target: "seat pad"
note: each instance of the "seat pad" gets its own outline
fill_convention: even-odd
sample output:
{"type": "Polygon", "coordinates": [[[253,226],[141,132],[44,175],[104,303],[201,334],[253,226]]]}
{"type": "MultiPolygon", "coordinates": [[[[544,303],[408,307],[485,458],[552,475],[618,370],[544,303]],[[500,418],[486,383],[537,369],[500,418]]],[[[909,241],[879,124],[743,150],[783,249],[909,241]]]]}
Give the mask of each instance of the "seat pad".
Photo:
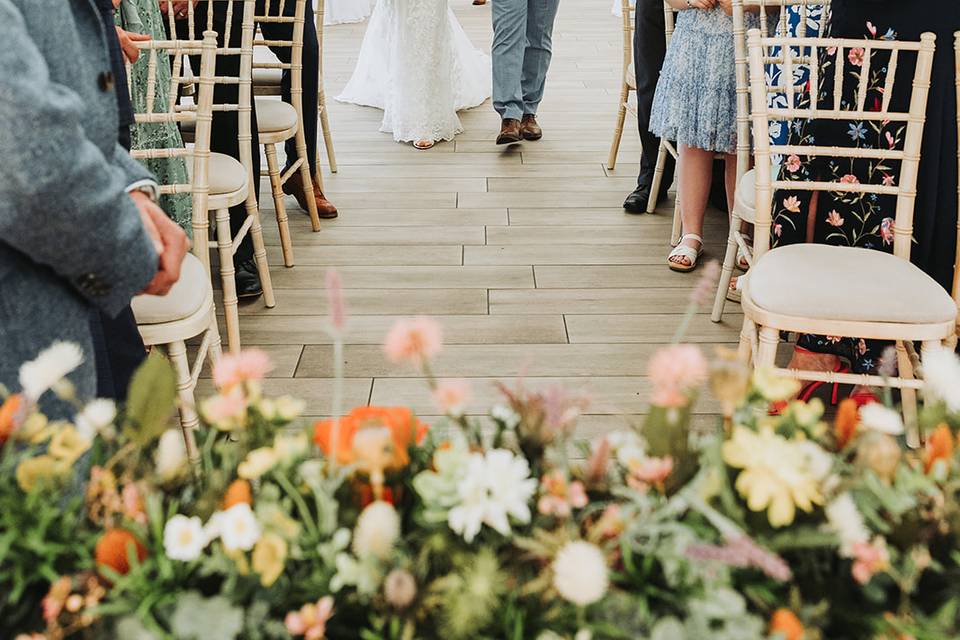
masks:
{"type": "Polygon", "coordinates": [[[210,297],[211,285],[201,261],[191,253],[187,253],[182,264],[180,278],[166,296],[140,295],[133,298],[131,305],[138,325],[149,325],[167,323],[187,318],[200,310],[202,305],[210,297]]]}
{"type": "Polygon", "coordinates": [[[253,85],[270,86],[278,86],[281,84],[282,74],[282,70],[277,68],[254,68],[252,71],[252,77],[253,85]]]}
{"type": "Polygon", "coordinates": [[[272,99],[256,99],[257,126],[259,131],[263,133],[286,131],[296,126],[298,121],[296,111],[293,106],[280,100],[272,99]]]}
{"type": "Polygon", "coordinates": [[[770,313],[825,320],[919,324],[934,324],[953,321],[957,315],[957,307],[948,293],[934,280],[908,261],[878,250],[811,244],[794,244],[773,249],[762,256],[750,271],[745,294],[756,307],[770,313]]]}
{"type": "Polygon", "coordinates": [[[749,222],[755,222],[756,184],[756,174],[754,169],[749,169],[741,178],[735,193],[735,205],[738,216],[743,220],[749,222]]]}
{"type": "MultiPolygon", "coordinates": [[[[208,171],[209,179],[209,195],[213,196],[233,193],[244,188],[246,184],[246,172],[242,164],[234,158],[221,153],[210,153],[208,171]]],[[[188,163],[188,171],[192,181],[192,165],[188,163]]]]}

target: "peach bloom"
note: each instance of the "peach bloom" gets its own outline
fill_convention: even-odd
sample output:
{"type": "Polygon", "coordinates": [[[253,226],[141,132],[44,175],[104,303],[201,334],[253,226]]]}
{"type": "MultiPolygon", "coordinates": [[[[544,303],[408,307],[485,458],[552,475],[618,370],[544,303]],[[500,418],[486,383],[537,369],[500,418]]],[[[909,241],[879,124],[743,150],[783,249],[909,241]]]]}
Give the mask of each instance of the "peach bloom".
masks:
{"type": "Polygon", "coordinates": [[[552,515],[561,518],[565,518],[570,516],[574,508],[580,509],[588,505],[588,497],[582,483],[578,481],[569,482],[562,472],[557,469],[544,475],[541,481],[541,496],[538,502],[538,511],[544,515],[552,515]]]}
{"type": "Polygon", "coordinates": [[[60,576],[51,586],[48,592],[42,601],[43,618],[49,624],[54,622],[59,616],[62,610],[66,600],[69,596],[72,588],[72,582],[70,578],[66,576],[60,576]]]}
{"type": "Polygon", "coordinates": [[[393,325],[385,340],[384,349],[389,359],[394,362],[409,361],[417,364],[431,359],[439,353],[442,347],[442,329],[437,321],[428,317],[420,316],[412,319],[400,319],[393,325]]]}
{"type": "Polygon", "coordinates": [[[955,446],[954,441],[954,437],[950,429],[945,423],[941,423],[936,428],[927,441],[924,456],[924,462],[925,472],[929,473],[933,468],[936,462],[940,460],[948,461],[953,455],[955,446]]]}
{"type": "Polygon", "coordinates": [[[844,218],[835,210],[831,210],[827,216],[826,222],[832,226],[838,227],[842,226],[844,222],[844,218]]]}
{"type": "Polygon", "coordinates": [[[328,312],[332,326],[337,332],[342,332],[346,323],[346,309],[343,295],[341,278],[338,272],[334,269],[328,269],[326,273],[326,288],[328,303],[328,312]]]}
{"type": "Polygon", "coordinates": [[[0,407],[0,446],[4,443],[13,431],[15,426],[17,416],[22,405],[22,396],[19,394],[14,394],[7,398],[0,407]]]}
{"type": "Polygon", "coordinates": [[[857,66],[862,66],[864,60],[865,52],[863,48],[858,47],[854,47],[849,50],[848,55],[848,60],[852,65],[857,66]]]}
{"type": "Polygon", "coordinates": [[[889,565],[889,554],[884,539],[878,536],[871,542],[857,542],[853,544],[852,549],[854,561],[851,571],[854,578],[861,585],[868,583],[876,573],[886,570],[889,565]]]}
{"type": "Polygon", "coordinates": [[[783,205],[786,210],[793,213],[799,213],[800,209],[801,202],[797,196],[789,196],[783,200],[783,205]]]}
{"type": "Polygon", "coordinates": [[[440,381],[433,393],[433,400],[438,409],[445,414],[455,417],[459,417],[463,415],[472,397],[472,390],[468,381],[463,379],[449,379],[440,381]]]}
{"type": "Polygon", "coordinates": [[[803,640],[805,630],[799,618],[790,609],[780,608],[773,612],[770,620],[769,629],[770,634],[779,633],[786,640],[803,640]]]}
{"type": "Polygon", "coordinates": [[[135,551],[135,555],[141,562],[147,557],[147,548],[129,531],[122,528],[113,528],[106,531],[97,542],[95,548],[96,565],[109,567],[119,574],[124,575],[130,571],[131,567],[129,562],[128,549],[132,544],[135,551]]]}
{"type": "Polygon", "coordinates": [[[860,422],[858,407],[856,401],[851,398],[845,398],[838,407],[834,425],[834,434],[837,444],[838,449],[843,449],[854,437],[860,422]]]}
{"type": "Polygon", "coordinates": [[[786,168],[789,172],[794,173],[799,170],[802,164],[800,159],[797,155],[793,154],[787,158],[785,165],[786,168]]]}
{"type": "Polygon", "coordinates": [[[332,596],[324,596],[315,603],[305,604],[300,610],[289,612],[285,618],[285,625],[289,633],[294,636],[302,636],[307,640],[321,640],[325,639],[326,624],[333,615],[334,611],[334,600],[332,596]]]}
{"type": "Polygon", "coordinates": [[[662,489],[665,481],[673,471],[674,463],[671,455],[662,457],[650,457],[630,464],[629,474],[627,478],[628,485],[635,489],[643,491],[652,486],[662,489]]]}
{"type": "Polygon", "coordinates": [[[250,483],[246,480],[242,479],[235,479],[226,489],[223,500],[222,510],[225,511],[240,503],[245,503],[252,506],[252,492],[250,483]]]}
{"type": "Polygon", "coordinates": [[[324,454],[330,456],[334,451],[339,464],[352,464],[355,460],[354,439],[359,430],[388,428],[392,438],[392,458],[389,468],[400,468],[409,463],[408,449],[414,443],[421,443],[430,427],[417,419],[409,408],[403,407],[357,407],[348,415],[340,418],[337,442],[333,443],[334,419],[318,421],[314,429],[314,440],[324,454]]]}
{"type": "Polygon", "coordinates": [[[610,504],[603,512],[594,526],[594,530],[604,539],[616,538],[622,534],[626,527],[626,523],[619,505],[615,504],[610,504]]]}
{"type": "Polygon", "coordinates": [[[653,384],[652,403],[658,407],[675,408],[683,406],[689,401],[688,395],[707,379],[708,367],[700,349],[692,345],[671,345],[656,352],[649,362],[648,373],[653,384]]]}
{"type": "Polygon", "coordinates": [[[839,182],[842,184],[859,184],[859,180],[857,176],[853,174],[846,174],[840,178],[839,182]]]}
{"type": "Polygon", "coordinates": [[[201,403],[201,413],[207,421],[222,430],[229,431],[240,427],[246,418],[247,406],[247,399],[241,388],[236,386],[229,390],[206,399],[201,403]]]}
{"type": "Polygon", "coordinates": [[[124,485],[121,494],[124,516],[142,525],[147,523],[147,515],[145,509],[145,504],[143,494],[137,484],[132,482],[124,485]]]}
{"type": "Polygon", "coordinates": [[[260,349],[246,349],[237,354],[224,353],[214,366],[213,373],[213,380],[218,389],[228,390],[241,383],[248,381],[260,381],[273,369],[268,355],[260,349]]]}

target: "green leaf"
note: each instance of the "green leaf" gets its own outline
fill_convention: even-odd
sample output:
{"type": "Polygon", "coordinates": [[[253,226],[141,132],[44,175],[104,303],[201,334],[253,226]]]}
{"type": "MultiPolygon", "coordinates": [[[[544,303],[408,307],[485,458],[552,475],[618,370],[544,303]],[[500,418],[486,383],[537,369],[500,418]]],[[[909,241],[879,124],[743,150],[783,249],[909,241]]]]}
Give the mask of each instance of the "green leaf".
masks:
{"type": "Polygon", "coordinates": [[[226,597],[218,596],[208,599],[196,592],[188,592],[180,596],[171,619],[171,626],[173,634],[176,638],[184,640],[233,640],[238,637],[243,628],[243,611],[232,605],[226,597]]]}
{"type": "Polygon", "coordinates": [[[127,421],[126,431],[129,438],[141,445],[148,444],[160,436],[166,427],[174,407],[176,395],[176,376],[170,364],[158,351],[153,351],[143,364],[135,373],[129,388],[127,406],[127,421]]]}

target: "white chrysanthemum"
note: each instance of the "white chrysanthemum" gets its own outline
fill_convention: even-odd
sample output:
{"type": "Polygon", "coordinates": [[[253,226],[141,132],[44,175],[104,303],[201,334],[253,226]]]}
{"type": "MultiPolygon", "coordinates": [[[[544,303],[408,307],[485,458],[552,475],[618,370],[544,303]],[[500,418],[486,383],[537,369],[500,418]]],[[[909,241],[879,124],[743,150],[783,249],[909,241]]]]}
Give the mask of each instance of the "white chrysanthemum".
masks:
{"type": "Polygon", "coordinates": [[[960,413],[960,359],[954,354],[944,349],[929,354],[923,358],[923,367],[926,395],[944,402],[951,413],[960,413]]]}
{"type": "Polygon", "coordinates": [[[167,482],[175,478],[187,465],[187,453],[182,433],[179,429],[169,429],[163,433],[159,439],[157,449],[155,453],[155,471],[161,482],[167,482]]]}
{"type": "Polygon", "coordinates": [[[354,530],[352,550],[361,559],[371,556],[381,559],[388,558],[400,533],[400,518],[393,506],[385,501],[375,501],[366,507],[360,515],[354,530]]]}
{"type": "Polygon", "coordinates": [[[165,553],[171,559],[187,562],[197,559],[202,553],[208,542],[201,519],[197,517],[188,517],[178,514],[169,519],[164,528],[163,540],[165,553]]]}
{"type": "Polygon", "coordinates": [[[112,400],[106,399],[96,399],[86,404],[82,411],[75,416],[74,422],[78,433],[91,442],[97,434],[103,432],[112,425],[117,413],[116,406],[112,400]]]}
{"type": "Polygon", "coordinates": [[[537,487],[537,481],[530,478],[529,466],[525,458],[515,456],[511,451],[496,448],[484,454],[478,453],[471,454],[465,476],[459,483],[457,489],[459,503],[448,513],[448,524],[453,531],[463,536],[467,542],[472,542],[484,523],[505,536],[510,534],[510,518],[524,524],[529,522],[531,517],[529,502],[537,487]]]}
{"type": "Polygon", "coordinates": [[[261,536],[262,529],[249,504],[245,503],[239,503],[222,512],[215,526],[210,528],[207,533],[208,540],[212,532],[217,532],[225,548],[229,551],[248,551],[252,549],[261,536]]]}
{"type": "Polygon", "coordinates": [[[609,583],[608,567],[602,550],[596,545],[582,541],[575,541],[566,544],[558,553],[553,564],[554,579],[553,585],[561,596],[568,601],[579,606],[587,606],[600,600],[606,593],[609,583]]]}
{"type": "Polygon", "coordinates": [[[827,519],[826,528],[837,534],[840,541],[840,555],[844,557],[852,557],[853,546],[857,543],[867,543],[870,539],[870,534],[858,509],[849,493],[844,492],[829,503],[825,508],[827,519]]]}
{"type": "Polygon", "coordinates": [[[31,401],[35,402],[47,391],[77,368],[83,362],[83,353],[79,345],[69,342],[57,341],[40,353],[34,360],[23,363],[19,371],[19,382],[25,396],[31,401]]]}
{"type": "Polygon", "coordinates": [[[892,436],[897,436],[904,433],[904,426],[901,417],[899,413],[879,403],[870,403],[860,408],[860,416],[861,422],[865,428],[892,436]]]}

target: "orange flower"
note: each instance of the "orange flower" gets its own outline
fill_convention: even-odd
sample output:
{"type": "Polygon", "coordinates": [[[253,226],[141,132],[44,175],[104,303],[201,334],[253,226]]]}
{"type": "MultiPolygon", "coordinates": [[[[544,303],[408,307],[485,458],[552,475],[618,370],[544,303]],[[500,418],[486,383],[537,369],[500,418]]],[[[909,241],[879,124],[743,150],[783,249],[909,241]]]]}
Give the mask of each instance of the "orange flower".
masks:
{"type": "Polygon", "coordinates": [[[805,630],[801,622],[795,614],[790,609],[780,608],[775,611],[771,617],[770,624],[770,634],[777,633],[783,636],[785,640],[802,640],[805,634],[805,630]]]}
{"type": "Polygon", "coordinates": [[[247,480],[241,479],[236,479],[228,486],[224,496],[222,509],[225,511],[238,504],[245,503],[252,506],[252,492],[250,484],[247,480]]]}
{"type": "Polygon", "coordinates": [[[947,461],[953,455],[954,449],[954,438],[950,429],[945,423],[941,423],[935,430],[926,443],[926,449],[924,457],[925,470],[928,474],[938,460],[943,460],[947,461]]]}
{"type": "Polygon", "coordinates": [[[128,549],[130,545],[134,545],[136,556],[140,562],[147,557],[147,551],[143,544],[128,530],[121,528],[114,528],[106,531],[97,542],[95,549],[95,558],[98,566],[108,566],[121,575],[128,573],[131,567],[128,558],[128,549]]]}
{"type": "Polygon", "coordinates": [[[14,420],[22,404],[22,396],[18,393],[7,398],[5,402],[0,407],[0,446],[4,443],[13,431],[14,424],[14,420]]]}
{"type": "Polygon", "coordinates": [[[843,449],[852,440],[856,433],[859,422],[858,404],[851,398],[846,398],[839,403],[834,425],[834,433],[838,448],[843,449]]]}
{"type": "Polygon", "coordinates": [[[333,443],[334,419],[318,421],[315,426],[314,440],[324,454],[329,455],[335,451],[338,464],[350,464],[355,461],[354,438],[359,431],[366,429],[385,428],[390,431],[393,447],[392,458],[390,468],[400,468],[409,463],[408,449],[414,443],[421,443],[430,427],[416,419],[410,409],[403,407],[357,407],[348,415],[340,419],[337,442],[333,443]]]}

